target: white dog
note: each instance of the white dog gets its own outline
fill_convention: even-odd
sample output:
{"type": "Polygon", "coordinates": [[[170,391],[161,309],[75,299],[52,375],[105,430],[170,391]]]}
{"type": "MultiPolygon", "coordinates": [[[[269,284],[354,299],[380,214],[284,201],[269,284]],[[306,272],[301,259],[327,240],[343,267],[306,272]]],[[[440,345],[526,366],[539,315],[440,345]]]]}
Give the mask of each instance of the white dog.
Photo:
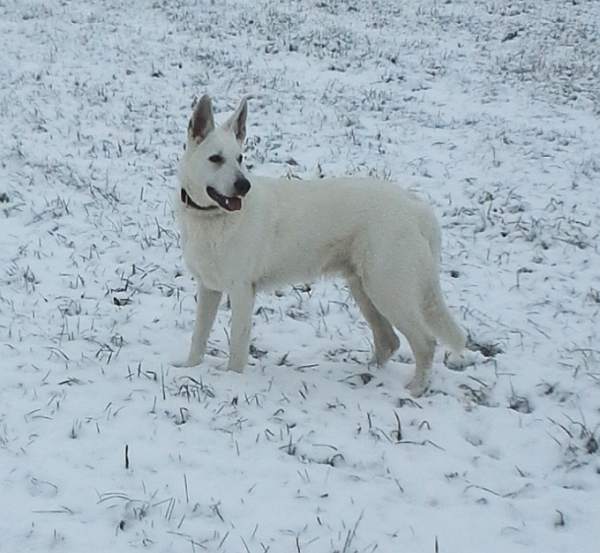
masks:
{"type": "Polygon", "coordinates": [[[437,337],[458,354],[465,346],[465,336],[448,311],[442,296],[439,281],[440,231],[432,210],[412,194],[391,183],[368,178],[340,178],[305,181],[246,176],[243,165],[242,148],[246,133],[247,104],[245,99],[223,126],[215,127],[210,97],[204,95],[195,107],[188,128],[187,145],[180,164],[177,214],[181,229],[184,258],[198,285],[196,319],[188,359],[181,365],[194,366],[202,361],[210,332],[223,292],[230,296],[232,313],[229,370],[242,371],[247,363],[253,307],[257,291],[331,274],[343,275],[373,333],[376,363],[383,365],[399,347],[394,327],[407,338],[416,362],[416,373],[408,387],[415,397],[424,392],[428,384],[437,337]]]}

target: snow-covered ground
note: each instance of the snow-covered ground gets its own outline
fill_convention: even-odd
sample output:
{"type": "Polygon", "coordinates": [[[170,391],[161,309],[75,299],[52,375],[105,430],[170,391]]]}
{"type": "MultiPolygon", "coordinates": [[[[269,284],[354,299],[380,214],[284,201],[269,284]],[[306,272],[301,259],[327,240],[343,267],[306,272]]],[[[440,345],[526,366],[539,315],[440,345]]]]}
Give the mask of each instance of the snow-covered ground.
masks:
{"type": "Polygon", "coordinates": [[[600,124],[600,3],[595,1],[287,0],[281,2],[162,0],[84,2],[3,0],[0,7],[0,552],[32,551],[281,552],[539,552],[592,553],[600,542],[600,124]],[[194,285],[183,265],[170,202],[193,98],[209,92],[221,117],[245,94],[251,95],[247,156],[253,172],[300,177],[370,172],[415,187],[433,203],[444,228],[443,284],[450,306],[483,356],[463,372],[448,371],[439,350],[430,393],[413,402],[404,387],[414,370],[406,343],[384,370],[369,366],[371,336],[342,281],[302,283],[259,298],[254,319],[252,364],[243,375],[225,373],[229,308],[221,306],[208,360],[196,369],[176,369],[169,364],[188,348],[194,312],[194,285]]]}

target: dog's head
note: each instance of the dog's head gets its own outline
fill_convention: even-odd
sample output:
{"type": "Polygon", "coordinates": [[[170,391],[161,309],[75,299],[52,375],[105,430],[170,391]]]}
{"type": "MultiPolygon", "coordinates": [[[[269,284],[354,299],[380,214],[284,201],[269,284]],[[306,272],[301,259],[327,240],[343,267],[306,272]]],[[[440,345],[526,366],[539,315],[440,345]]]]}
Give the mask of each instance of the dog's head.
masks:
{"type": "Polygon", "coordinates": [[[204,95],[196,104],[189,122],[187,143],[180,167],[180,179],[181,183],[180,200],[186,209],[195,209],[201,212],[208,211],[234,212],[242,209],[243,197],[250,191],[251,185],[244,173],[242,148],[246,133],[247,100],[243,99],[235,111],[223,125],[215,127],[210,96],[204,95]]]}

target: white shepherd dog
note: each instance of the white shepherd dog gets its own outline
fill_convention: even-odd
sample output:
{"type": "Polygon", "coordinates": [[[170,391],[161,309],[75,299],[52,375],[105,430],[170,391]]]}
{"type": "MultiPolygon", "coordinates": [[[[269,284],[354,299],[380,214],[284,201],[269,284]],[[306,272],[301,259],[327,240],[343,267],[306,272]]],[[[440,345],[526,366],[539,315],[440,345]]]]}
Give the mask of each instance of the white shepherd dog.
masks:
{"type": "Polygon", "coordinates": [[[363,315],[373,331],[376,363],[383,365],[400,346],[394,327],[407,338],[416,362],[416,374],[408,386],[412,394],[417,397],[427,389],[437,337],[458,354],[465,347],[465,335],[452,318],[442,296],[439,279],[440,231],[431,208],[412,194],[391,183],[370,178],[337,178],[302,181],[246,175],[243,164],[242,149],[246,133],[247,102],[245,98],[228,120],[220,127],[215,127],[210,97],[205,95],[197,102],[188,127],[187,145],[180,164],[177,214],[181,230],[184,258],[198,285],[196,319],[188,358],[180,365],[193,366],[201,363],[220,300],[224,292],[230,296],[232,313],[229,369],[241,372],[247,363],[254,301],[258,291],[332,274],[344,276],[363,315]]]}

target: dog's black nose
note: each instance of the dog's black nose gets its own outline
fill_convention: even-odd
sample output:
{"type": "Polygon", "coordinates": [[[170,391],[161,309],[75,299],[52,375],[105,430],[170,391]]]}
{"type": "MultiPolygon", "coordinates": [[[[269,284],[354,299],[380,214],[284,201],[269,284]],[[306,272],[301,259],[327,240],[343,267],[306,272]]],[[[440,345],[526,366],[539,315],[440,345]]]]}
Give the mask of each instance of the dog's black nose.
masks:
{"type": "Polygon", "coordinates": [[[234,187],[237,193],[243,196],[247,194],[251,187],[250,183],[244,176],[238,177],[234,183],[234,187]]]}

